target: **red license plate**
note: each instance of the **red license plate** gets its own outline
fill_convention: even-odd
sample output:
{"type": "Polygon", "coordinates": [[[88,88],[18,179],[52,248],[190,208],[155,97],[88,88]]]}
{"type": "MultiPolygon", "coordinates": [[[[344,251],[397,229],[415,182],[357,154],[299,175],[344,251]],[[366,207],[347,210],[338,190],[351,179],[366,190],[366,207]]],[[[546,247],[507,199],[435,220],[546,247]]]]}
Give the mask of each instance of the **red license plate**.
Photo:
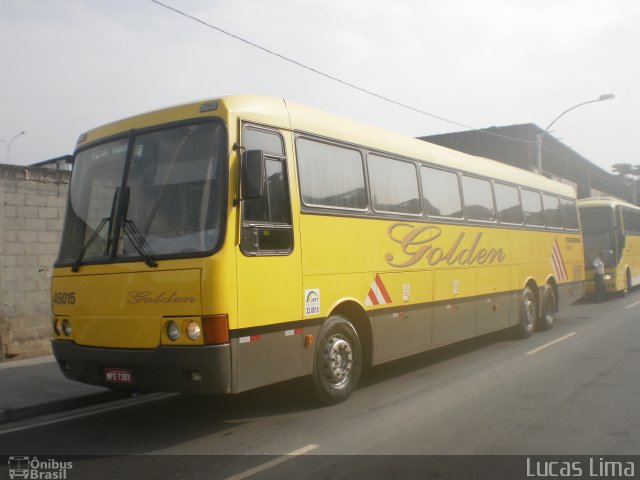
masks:
{"type": "Polygon", "coordinates": [[[104,368],[104,379],[106,383],[129,384],[133,384],[133,378],[132,373],[130,369],[114,368],[104,368]]]}

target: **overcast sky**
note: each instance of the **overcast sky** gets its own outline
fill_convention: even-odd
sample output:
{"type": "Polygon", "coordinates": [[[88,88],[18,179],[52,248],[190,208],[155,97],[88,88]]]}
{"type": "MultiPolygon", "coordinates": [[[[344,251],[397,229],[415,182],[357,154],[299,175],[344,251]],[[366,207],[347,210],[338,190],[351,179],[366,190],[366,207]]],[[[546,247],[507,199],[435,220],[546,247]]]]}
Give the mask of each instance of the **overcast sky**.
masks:
{"type": "MultiPolygon", "coordinates": [[[[636,136],[640,118],[640,1],[636,0],[217,0],[161,0],[167,4],[229,32],[327,74],[412,107],[473,128],[536,122],[543,129],[563,110],[606,93],[616,94],[613,100],[586,105],[564,115],[552,128],[553,135],[607,171],[615,163],[640,164],[636,136]]],[[[9,142],[18,132],[25,131],[10,147],[10,164],[28,164],[72,153],[78,134],[103,123],[161,107],[229,94],[260,94],[281,97],[414,136],[460,131],[462,127],[405,109],[306,70],[146,0],[0,0],[0,139],[9,142]]],[[[0,142],[0,162],[6,162],[6,146],[0,142]]]]}

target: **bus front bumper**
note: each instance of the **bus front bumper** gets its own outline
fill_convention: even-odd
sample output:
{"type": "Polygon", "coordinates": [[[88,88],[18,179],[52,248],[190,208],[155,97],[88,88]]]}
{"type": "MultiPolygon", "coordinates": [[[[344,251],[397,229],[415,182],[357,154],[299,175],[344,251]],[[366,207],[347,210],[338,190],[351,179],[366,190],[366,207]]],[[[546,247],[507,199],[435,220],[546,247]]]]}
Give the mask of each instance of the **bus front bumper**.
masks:
{"type": "Polygon", "coordinates": [[[152,349],[122,349],[79,346],[72,341],[52,340],[52,346],[54,355],[63,374],[68,378],[85,383],[119,390],[139,392],[143,391],[216,394],[231,393],[231,357],[229,344],[209,346],[162,346],[152,349]]]}

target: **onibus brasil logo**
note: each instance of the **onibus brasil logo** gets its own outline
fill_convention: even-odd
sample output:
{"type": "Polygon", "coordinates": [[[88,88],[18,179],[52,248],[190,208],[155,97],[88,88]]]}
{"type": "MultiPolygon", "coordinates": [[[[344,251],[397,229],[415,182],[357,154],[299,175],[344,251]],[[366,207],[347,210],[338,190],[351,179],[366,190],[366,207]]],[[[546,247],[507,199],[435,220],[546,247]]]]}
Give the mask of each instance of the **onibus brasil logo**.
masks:
{"type": "Polygon", "coordinates": [[[67,471],[73,468],[72,462],[58,461],[54,459],[39,460],[37,457],[19,456],[10,456],[8,460],[9,474],[9,479],[58,480],[63,480],[67,479],[67,471]]]}

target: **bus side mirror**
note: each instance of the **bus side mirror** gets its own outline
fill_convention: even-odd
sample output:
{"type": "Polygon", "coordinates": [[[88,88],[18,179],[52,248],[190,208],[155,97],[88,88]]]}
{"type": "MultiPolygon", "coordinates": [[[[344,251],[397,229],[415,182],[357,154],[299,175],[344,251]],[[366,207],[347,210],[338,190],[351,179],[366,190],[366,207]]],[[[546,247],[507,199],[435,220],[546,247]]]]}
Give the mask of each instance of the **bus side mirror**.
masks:
{"type": "Polygon", "coordinates": [[[252,199],[259,198],[263,195],[264,189],[265,162],[263,150],[247,150],[243,156],[241,176],[242,182],[242,199],[252,199]]]}

